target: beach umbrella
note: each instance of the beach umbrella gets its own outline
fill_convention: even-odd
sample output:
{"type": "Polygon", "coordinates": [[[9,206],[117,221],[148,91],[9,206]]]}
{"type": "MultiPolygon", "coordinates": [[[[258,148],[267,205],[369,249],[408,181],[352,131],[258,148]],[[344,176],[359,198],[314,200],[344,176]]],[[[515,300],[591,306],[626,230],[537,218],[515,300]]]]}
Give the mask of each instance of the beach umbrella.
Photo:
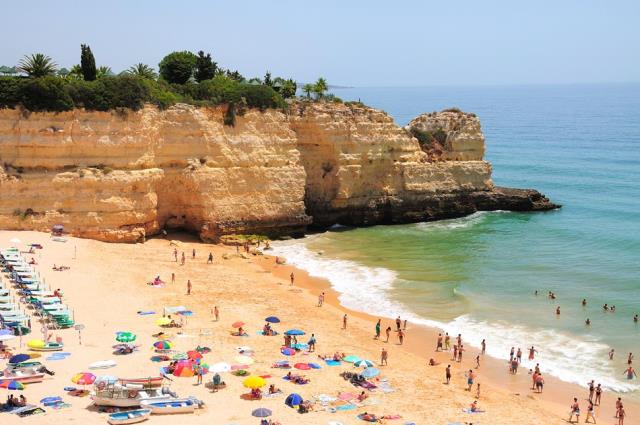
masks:
{"type": "Polygon", "coordinates": [[[94,383],[96,379],[96,377],[94,374],[85,372],[80,372],[82,373],[78,373],[71,378],[71,381],[76,384],[81,385],[89,385],[94,383]]]}
{"type": "Polygon", "coordinates": [[[259,408],[252,411],[252,416],[261,418],[268,417],[272,415],[272,411],[266,408],[259,408]]]}
{"type": "Polygon", "coordinates": [[[295,354],[295,350],[292,348],[286,347],[282,347],[281,349],[281,353],[287,356],[290,356],[295,354]]]}
{"type": "Polygon", "coordinates": [[[322,367],[319,364],[315,363],[308,363],[309,366],[313,369],[319,369],[322,367]]]}
{"type": "Polygon", "coordinates": [[[380,373],[379,369],[373,367],[369,367],[365,369],[364,370],[361,374],[363,377],[368,378],[372,378],[379,375],[380,373]]]}
{"type": "Polygon", "coordinates": [[[182,363],[182,362],[177,365],[176,366],[174,370],[173,375],[179,377],[191,377],[195,375],[195,372],[193,368],[193,365],[189,363],[182,363]]]}
{"type": "Polygon", "coordinates": [[[243,386],[247,388],[253,389],[257,389],[262,387],[266,385],[266,381],[265,379],[260,377],[261,376],[252,375],[254,376],[250,376],[243,381],[243,386]]]}
{"type": "Polygon", "coordinates": [[[352,364],[357,367],[365,367],[363,368],[373,367],[374,365],[373,361],[362,359],[360,360],[356,361],[352,364]]]}
{"type": "Polygon", "coordinates": [[[166,326],[170,324],[172,320],[166,317],[163,317],[156,320],[156,324],[159,326],[166,326]]]}
{"type": "Polygon", "coordinates": [[[14,364],[23,362],[32,358],[31,357],[29,354],[18,354],[13,356],[9,359],[9,363],[13,363],[14,364]]]}
{"type": "Polygon", "coordinates": [[[312,368],[306,363],[297,363],[293,366],[297,369],[302,370],[308,370],[312,368]]]}
{"type": "Polygon", "coordinates": [[[346,362],[351,363],[359,362],[357,361],[361,360],[360,358],[354,355],[349,355],[342,359],[346,362]]]}
{"type": "Polygon", "coordinates": [[[291,393],[285,400],[285,404],[291,407],[295,406],[300,405],[303,401],[302,397],[298,394],[294,393],[291,393]]]}
{"type": "Polygon", "coordinates": [[[15,237],[10,240],[11,243],[18,244],[22,243],[22,242],[19,238],[15,238],[15,237]]]}
{"type": "Polygon", "coordinates": [[[245,324],[246,323],[241,321],[237,321],[230,325],[234,328],[239,328],[244,326],[245,324]]]}
{"type": "Polygon", "coordinates": [[[124,343],[129,343],[135,341],[137,337],[136,335],[130,332],[117,332],[116,335],[116,341],[124,343]]]}
{"type": "Polygon", "coordinates": [[[271,323],[280,323],[280,319],[278,317],[274,316],[270,316],[266,318],[265,317],[265,321],[271,323]]]}
{"type": "Polygon", "coordinates": [[[9,390],[16,390],[20,391],[24,390],[25,386],[21,382],[13,380],[2,380],[4,381],[0,381],[0,387],[9,390]]]}
{"type": "Polygon", "coordinates": [[[298,336],[305,335],[305,332],[301,330],[297,329],[292,329],[288,330],[283,334],[293,336],[298,336]]]}
{"type": "Polygon", "coordinates": [[[184,310],[186,311],[181,311],[176,314],[178,314],[184,316],[193,316],[194,314],[193,312],[189,310],[184,310]]]}
{"type": "Polygon", "coordinates": [[[157,356],[152,356],[150,360],[153,362],[159,362],[168,361],[172,359],[169,356],[165,355],[155,355],[157,356]]]}
{"type": "Polygon", "coordinates": [[[165,340],[161,340],[154,343],[153,346],[156,350],[168,350],[172,348],[173,347],[173,343],[172,345],[171,341],[165,340]]]}
{"type": "Polygon", "coordinates": [[[236,363],[240,364],[241,365],[250,365],[254,363],[254,360],[250,357],[242,355],[238,355],[240,356],[236,356],[235,359],[236,363]]]}
{"type": "Polygon", "coordinates": [[[227,363],[221,362],[215,364],[210,367],[210,371],[214,373],[219,373],[230,372],[232,368],[230,367],[232,366],[227,363]]]}
{"type": "Polygon", "coordinates": [[[203,357],[201,353],[197,351],[193,350],[192,351],[188,351],[186,354],[188,358],[193,360],[202,359],[203,357]]]}
{"type": "Polygon", "coordinates": [[[62,398],[59,396],[48,396],[50,397],[46,397],[40,400],[40,403],[46,405],[55,404],[62,401],[62,398]]]}

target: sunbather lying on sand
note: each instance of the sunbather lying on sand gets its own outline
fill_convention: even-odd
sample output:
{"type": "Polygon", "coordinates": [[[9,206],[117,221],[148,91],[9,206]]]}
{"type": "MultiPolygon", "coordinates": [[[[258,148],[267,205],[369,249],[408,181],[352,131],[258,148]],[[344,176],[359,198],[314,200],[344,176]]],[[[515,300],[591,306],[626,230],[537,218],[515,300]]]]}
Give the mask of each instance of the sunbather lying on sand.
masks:
{"type": "Polygon", "coordinates": [[[285,378],[291,382],[298,384],[305,384],[309,382],[310,380],[304,376],[300,375],[294,375],[290,372],[289,371],[285,377],[285,378]]]}
{"type": "Polygon", "coordinates": [[[323,360],[329,360],[340,361],[344,359],[345,355],[344,353],[335,352],[333,355],[318,355],[319,358],[323,360]]]}

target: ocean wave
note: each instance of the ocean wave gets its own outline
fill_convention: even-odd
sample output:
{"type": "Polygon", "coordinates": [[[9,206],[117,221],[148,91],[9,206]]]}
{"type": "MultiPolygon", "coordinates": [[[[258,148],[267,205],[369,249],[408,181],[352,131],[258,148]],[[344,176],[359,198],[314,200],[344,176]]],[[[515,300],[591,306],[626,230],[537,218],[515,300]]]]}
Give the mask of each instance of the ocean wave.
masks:
{"type": "MultiPolygon", "coordinates": [[[[483,339],[487,340],[487,354],[498,359],[508,359],[510,347],[523,348],[523,367],[532,368],[539,362],[543,372],[557,377],[564,381],[584,385],[592,379],[607,389],[620,392],[640,391],[638,380],[630,381],[620,379],[622,370],[614,369],[607,355],[610,347],[596,339],[590,340],[548,329],[541,329],[497,321],[480,321],[468,314],[460,316],[447,323],[427,319],[416,314],[404,304],[391,299],[394,283],[398,280],[397,272],[383,267],[368,267],[354,261],[326,257],[309,249],[306,245],[310,240],[323,237],[322,233],[299,240],[273,243],[273,254],[285,257],[288,263],[305,270],[312,276],[327,279],[338,293],[340,303],[350,309],[376,315],[393,319],[399,315],[411,323],[439,329],[452,335],[462,334],[465,344],[479,348],[483,339]],[[527,361],[528,347],[533,345],[538,351],[534,362],[527,361]]],[[[470,226],[482,218],[483,213],[478,213],[473,217],[453,220],[445,225],[470,226]]]]}
{"type": "Polygon", "coordinates": [[[490,215],[509,213],[509,211],[499,210],[494,211],[479,211],[463,217],[451,219],[417,223],[415,227],[420,230],[425,231],[436,231],[447,230],[466,229],[481,223],[490,215]]]}

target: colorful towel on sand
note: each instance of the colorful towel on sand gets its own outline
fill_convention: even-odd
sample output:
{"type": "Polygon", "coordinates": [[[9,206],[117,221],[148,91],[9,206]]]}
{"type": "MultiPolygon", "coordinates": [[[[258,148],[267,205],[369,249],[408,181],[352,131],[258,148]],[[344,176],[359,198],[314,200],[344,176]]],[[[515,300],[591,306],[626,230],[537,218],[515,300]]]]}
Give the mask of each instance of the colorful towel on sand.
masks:
{"type": "Polygon", "coordinates": [[[140,315],[150,315],[157,314],[153,311],[138,311],[137,314],[140,315]]]}
{"type": "Polygon", "coordinates": [[[325,363],[329,366],[338,366],[342,363],[340,361],[336,360],[325,360],[325,363]]]}
{"type": "Polygon", "coordinates": [[[481,413],[485,413],[484,412],[483,410],[479,410],[473,411],[469,408],[464,408],[466,409],[462,409],[463,412],[471,414],[481,413]]]}

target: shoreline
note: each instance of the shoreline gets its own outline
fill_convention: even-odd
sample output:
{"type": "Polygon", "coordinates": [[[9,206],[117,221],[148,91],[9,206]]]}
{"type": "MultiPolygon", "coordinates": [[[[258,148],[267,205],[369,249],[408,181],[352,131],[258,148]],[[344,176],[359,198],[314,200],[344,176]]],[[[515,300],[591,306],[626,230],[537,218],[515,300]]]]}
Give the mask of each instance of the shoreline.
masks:
{"type": "MultiPolygon", "coordinates": [[[[554,376],[544,374],[544,367],[540,366],[546,381],[543,394],[536,393],[530,388],[531,380],[526,367],[519,368],[518,374],[513,375],[508,372],[508,361],[487,355],[482,355],[479,348],[465,348],[463,363],[474,369],[476,355],[481,355],[481,364],[478,381],[483,382],[483,390],[486,391],[485,383],[492,389],[499,389],[517,397],[535,398],[549,411],[562,417],[567,414],[573,397],[577,397],[585,411],[588,404],[588,380],[583,387],[573,383],[564,381],[554,376]]],[[[381,343],[384,336],[384,329],[388,326],[395,328],[394,319],[390,317],[378,316],[348,308],[342,305],[339,300],[340,293],[334,289],[328,279],[312,276],[304,269],[288,264],[275,264],[275,257],[265,254],[258,257],[260,266],[284,280],[288,280],[291,272],[295,274],[295,286],[303,288],[316,298],[321,292],[325,292],[325,303],[351,316],[358,317],[370,325],[372,342],[381,343]],[[375,341],[373,337],[377,319],[383,319],[381,341],[375,341]]],[[[451,352],[435,352],[436,341],[439,333],[445,332],[439,329],[420,324],[409,323],[402,348],[424,359],[425,368],[432,357],[441,364],[433,367],[442,369],[443,376],[445,365],[451,364],[453,370],[460,372],[467,370],[459,363],[450,359],[451,352]]],[[[596,418],[606,418],[611,411],[611,418],[615,410],[615,398],[622,397],[627,416],[638,417],[640,413],[640,401],[625,399],[625,394],[611,391],[604,391],[601,406],[595,406],[596,418]]],[[[396,343],[395,330],[390,336],[389,343],[396,343]]],[[[452,347],[456,336],[451,335],[452,347]]],[[[337,324],[341,318],[336,318],[337,324]]]]}

